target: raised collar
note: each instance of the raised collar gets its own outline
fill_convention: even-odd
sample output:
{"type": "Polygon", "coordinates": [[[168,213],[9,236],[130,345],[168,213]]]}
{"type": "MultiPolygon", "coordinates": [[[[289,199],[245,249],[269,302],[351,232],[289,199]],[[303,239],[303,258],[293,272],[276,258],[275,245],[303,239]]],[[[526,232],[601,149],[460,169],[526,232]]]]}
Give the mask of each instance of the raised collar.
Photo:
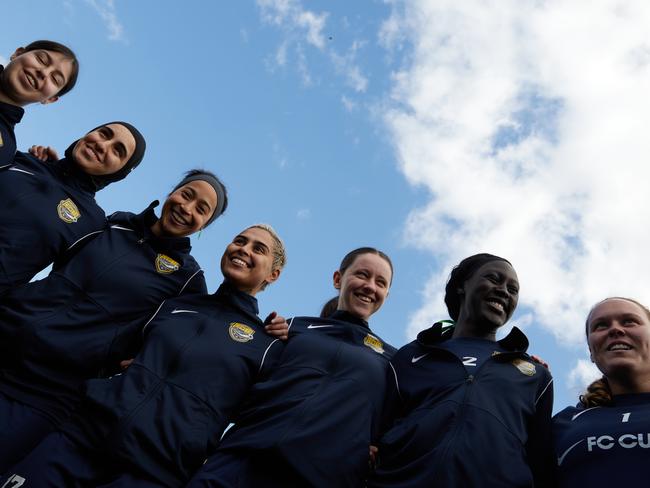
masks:
{"type": "Polygon", "coordinates": [[[368,322],[352,314],[347,311],[339,310],[334,311],[329,317],[330,318],[362,326],[366,328],[370,328],[368,322]]]}
{"type": "MultiPolygon", "coordinates": [[[[418,343],[424,347],[436,347],[442,342],[451,338],[453,333],[453,327],[450,327],[448,321],[440,321],[435,323],[430,328],[420,332],[417,337],[418,343]]],[[[524,333],[518,327],[513,327],[509,334],[501,340],[495,342],[507,352],[526,352],[529,342],[524,333]]]]}
{"type": "Polygon", "coordinates": [[[238,289],[228,281],[224,281],[212,296],[220,302],[225,303],[251,315],[260,320],[258,316],[259,312],[257,299],[253,296],[238,289]]]}
{"type": "Polygon", "coordinates": [[[153,209],[159,204],[158,200],[154,200],[143,212],[136,214],[128,212],[116,212],[109,219],[111,224],[123,225],[132,229],[147,241],[151,243],[156,250],[165,251],[174,251],[181,254],[189,254],[191,247],[191,242],[189,237],[160,237],[155,235],[150,229],[158,219],[153,209]]]}
{"type": "Polygon", "coordinates": [[[4,102],[0,102],[0,117],[5,120],[5,122],[13,127],[21,121],[23,116],[25,112],[23,108],[18,106],[12,105],[4,102]]]}

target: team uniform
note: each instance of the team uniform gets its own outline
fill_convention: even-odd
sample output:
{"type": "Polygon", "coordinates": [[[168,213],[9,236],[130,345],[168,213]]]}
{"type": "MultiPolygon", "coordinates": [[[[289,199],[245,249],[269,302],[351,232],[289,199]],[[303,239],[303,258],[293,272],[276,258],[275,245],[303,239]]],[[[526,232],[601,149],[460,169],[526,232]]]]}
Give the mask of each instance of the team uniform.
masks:
{"type": "MultiPolygon", "coordinates": [[[[0,166],[10,163],[13,159],[16,151],[16,141],[14,129],[16,124],[20,122],[24,114],[24,108],[1,102],[0,103],[0,166]]],[[[0,64],[0,74],[4,68],[0,64]]]]}
{"type": "Polygon", "coordinates": [[[0,166],[0,192],[3,196],[5,203],[0,210],[0,293],[26,282],[60,256],[78,240],[87,234],[104,227],[106,220],[104,212],[95,201],[95,187],[90,176],[78,169],[73,161],[66,159],[45,163],[29,154],[18,152],[10,161],[0,166]]]}
{"type": "Polygon", "coordinates": [[[417,339],[399,350],[392,361],[399,387],[389,391],[386,410],[396,420],[380,441],[378,467],[369,485],[373,487],[456,487],[488,488],[543,487],[552,486],[550,474],[553,470],[551,434],[552,378],[547,369],[534,363],[526,353],[528,342],[523,333],[515,327],[506,338],[496,342],[479,339],[450,339],[453,331],[440,322],[419,334],[417,339]]]}
{"type": "Polygon", "coordinates": [[[29,449],[57,424],[66,418],[79,399],[79,387],[85,380],[108,374],[117,368],[120,360],[133,357],[135,343],[144,318],[155,310],[164,299],[185,293],[206,293],[206,286],[201,269],[191,255],[189,238],[158,238],[149,230],[157,219],[152,206],[139,215],[121,212],[112,215],[105,229],[97,232],[78,243],[73,257],[59,263],[47,278],[10,290],[0,301],[0,472],[8,467],[7,463],[20,459],[29,449]],[[18,414],[18,409],[38,420],[19,423],[10,413],[18,414]]]}
{"type": "Polygon", "coordinates": [[[553,430],[557,467],[558,487],[575,487],[580,486],[601,487],[615,485],[625,487],[642,486],[646,483],[650,444],[650,393],[615,395],[611,406],[585,408],[581,406],[566,408],[553,418],[553,430]]]}
{"type": "Polygon", "coordinates": [[[224,282],[214,295],[197,295],[167,300],[143,328],[144,345],[134,361],[125,372],[108,379],[96,379],[88,381],[83,401],[71,420],[62,427],[61,432],[48,436],[43,447],[38,448],[11,471],[11,475],[26,479],[24,486],[83,486],[109,483],[113,486],[153,486],[180,487],[215,449],[222,434],[253,382],[268,374],[282,349],[281,341],[268,336],[260,319],[255,298],[224,282]],[[120,484],[113,479],[119,472],[127,472],[130,483],[120,484]]]}
{"type": "Polygon", "coordinates": [[[376,439],[385,391],[386,368],[395,349],[371,332],[366,322],[346,312],[338,311],[328,318],[298,317],[290,320],[289,339],[269,380],[254,384],[251,394],[234,422],[235,426],[226,433],[216,454],[210,458],[188,485],[193,488],[201,486],[238,487],[359,487],[368,471],[369,445],[376,439]]]}

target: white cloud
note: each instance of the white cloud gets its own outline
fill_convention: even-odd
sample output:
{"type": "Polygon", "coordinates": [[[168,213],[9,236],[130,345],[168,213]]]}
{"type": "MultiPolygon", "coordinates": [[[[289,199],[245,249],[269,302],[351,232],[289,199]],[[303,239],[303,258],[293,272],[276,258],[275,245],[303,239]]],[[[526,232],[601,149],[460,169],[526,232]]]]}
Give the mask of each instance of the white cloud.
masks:
{"type": "Polygon", "coordinates": [[[124,29],[118,17],[116,12],[114,0],[85,0],[99,15],[103,20],[108,32],[108,39],[114,41],[119,41],[126,42],[126,38],[124,33],[124,29]]]}
{"type": "Polygon", "coordinates": [[[302,208],[297,211],[297,218],[300,220],[306,220],[310,218],[311,216],[311,212],[309,208],[302,208]]]}
{"type": "MultiPolygon", "coordinates": [[[[368,85],[368,79],[356,62],[357,53],[365,44],[357,39],[342,55],[328,45],[328,36],[324,33],[329,16],[329,12],[322,12],[318,13],[304,8],[300,0],[257,0],[260,9],[262,20],[283,30],[285,37],[277,49],[274,59],[277,66],[284,67],[291,57],[305,85],[312,85],[314,80],[309,68],[305,46],[310,46],[318,52],[327,56],[338,74],[343,76],[347,85],[357,92],[365,92],[368,85]]],[[[349,21],[345,17],[342,22],[345,24],[349,21]]]]}
{"type": "Polygon", "coordinates": [[[0,64],[3,64],[1,65],[6,66],[8,63],[8,59],[0,55],[0,64]]]}
{"type": "Polygon", "coordinates": [[[590,304],[608,295],[628,295],[650,303],[650,261],[646,257],[650,242],[647,224],[650,220],[649,164],[650,82],[650,3],[634,1],[494,0],[389,0],[394,11],[381,30],[381,42],[389,52],[401,51],[402,64],[393,74],[393,87],[384,109],[384,119],[391,134],[400,169],[411,184],[427,188],[432,196],[426,205],[411,212],[405,227],[406,240],[413,246],[429,250],[447,266],[433,274],[422,292],[423,305],[411,318],[409,336],[446,313],[441,293],[451,267],[467,255],[486,250],[509,258],[517,269],[522,287],[520,303],[529,307],[536,323],[553,332],[561,341],[578,342],[584,341],[583,323],[590,304]]]}
{"type": "Polygon", "coordinates": [[[567,388],[574,394],[575,398],[586,390],[587,386],[602,376],[602,374],[591,361],[584,359],[579,359],[567,376],[567,388]]]}

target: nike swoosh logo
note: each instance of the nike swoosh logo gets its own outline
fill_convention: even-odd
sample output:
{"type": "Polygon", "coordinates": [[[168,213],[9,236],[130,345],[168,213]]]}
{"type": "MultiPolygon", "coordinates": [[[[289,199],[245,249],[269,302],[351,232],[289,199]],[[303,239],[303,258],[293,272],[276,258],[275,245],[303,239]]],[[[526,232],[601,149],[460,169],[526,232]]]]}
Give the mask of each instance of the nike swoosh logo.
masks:
{"type": "Polygon", "coordinates": [[[24,173],[30,175],[34,176],[34,173],[28,171],[14,166],[14,167],[9,168],[9,171],[12,171],[24,173]]]}
{"type": "Polygon", "coordinates": [[[593,409],[599,408],[601,407],[593,407],[583,410],[572,416],[571,420],[573,421],[581,415],[593,409]]]}
{"type": "Polygon", "coordinates": [[[309,324],[307,328],[309,329],[324,328],[330,328],[335,326],[333,325],[319,325],[309,324]]]}
{"type": "Polygon", "coordinates": [[[171,314],[184,313],[198,313],[198,311],[182,309],[174,309],[171,313],[171,314]]]}
{"type": "Polygon", "coordinates": [[[428,355],[428,353],[426,353],[420,356],[414,356],[411,361],[413,362],[411,363],[415,363],[421,359],[428,355]]]}
{"type": "Polygon", "coordinates": [[[585,440],[583,438],[568,448],[559,458],[558,456],[558,466],[561,466],[562,463],[569,452],[575,447],[583,441],[585,440]]]}

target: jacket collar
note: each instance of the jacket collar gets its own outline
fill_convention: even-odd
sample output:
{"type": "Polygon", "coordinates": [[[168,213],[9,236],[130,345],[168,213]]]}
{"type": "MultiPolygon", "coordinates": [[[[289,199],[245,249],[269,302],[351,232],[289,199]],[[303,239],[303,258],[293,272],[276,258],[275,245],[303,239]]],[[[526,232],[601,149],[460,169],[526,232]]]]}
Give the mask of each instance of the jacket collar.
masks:
{"type": "Polygon", "coordinates": [[[12,128],[21,121],[25,111],[22,107],[17,106],[9,104],[4,102],[0,102],[0,117],[5,120],[5,122],[11,126],[12,128]]]}
{"type": "Polygon", "coordinates": [[[156,199],[142,212],[138,214],[133,214],[129,212],[118,212],[111,217],[111,223],[119,224],[131,228],[144,238],[151,243],[154,248],[161,251],[173,251],[182,254],[189,254],[191,247],[191,242],[189,237],[157,237],[150,229],[158,219],[153,209],[160,203],[156,199]]]}
{"type": "Polygon", "coordinates": [[[232,306],[237,309],[246,313],[254,316],[257,320],[261,322],[258,316],[259,312],[257,299],[253,296],[237,289],[234,285],[226,281],[224,281],[213,295],[216,300],[222,303],[232,306]]]}
{"type": "MultiPolygon", "coordinates": [[[[417,337],[417,342],[425,348],[436,347],[442,342],[451,338],[453,333],[453,327],[450,327],[448,321],[440,321],[435,323],[430,328],[420,332],[417,337]]],[[[515,326],[507,336],[496,343],[507,352],[526,352],[529,345],[529,341],[523,332],[515,326]]]]}
{"type": "Polygon", "coordinates": [[[346,311],[341,310],[337,310],[327,318],[330,318],[354,324],[359,325],[367,329],[369,328],[368,322],[346,311]]]}

